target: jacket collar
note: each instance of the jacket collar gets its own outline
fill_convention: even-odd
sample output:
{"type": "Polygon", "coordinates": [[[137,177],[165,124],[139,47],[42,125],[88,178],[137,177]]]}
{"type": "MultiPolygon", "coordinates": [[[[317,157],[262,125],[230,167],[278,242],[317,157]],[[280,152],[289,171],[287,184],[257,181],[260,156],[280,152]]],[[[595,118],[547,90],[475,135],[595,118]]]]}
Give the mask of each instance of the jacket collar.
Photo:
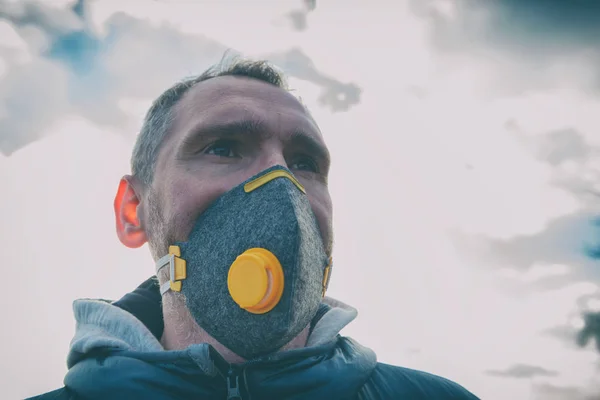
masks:
{"type": "Polygon", "coordinates": [[[74,304],[76,331],[68,357],[69,372],[65,378],[65,385],[83,398],[104,399],[118,392],[129,398],[225,398],[227,387],[235,387],[254,398],[352,398],[369,378],[377,363],[375,353],[350,339],[341,337],[338,332],[356,317],[358,311],[340,302],[326,298],[323,303],[321,318],[316,318],[306,347],[279,352],[238,365],[230,365],[208,344],[193,345],[183,350],[165,351],[157,338],[136,318],[126,311],[109,303],[96,300],[78,300],[74,304]]]}

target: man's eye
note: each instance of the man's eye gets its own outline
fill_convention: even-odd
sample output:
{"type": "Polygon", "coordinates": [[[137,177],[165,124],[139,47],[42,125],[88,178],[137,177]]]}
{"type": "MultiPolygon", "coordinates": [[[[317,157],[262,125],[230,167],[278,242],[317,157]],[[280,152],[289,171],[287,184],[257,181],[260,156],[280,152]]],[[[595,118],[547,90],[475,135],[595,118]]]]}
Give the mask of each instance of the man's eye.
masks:
{"type": "Polygon", "coordinates": [[[289,165],[289,168],[302,171],[306,171],[318,173],[319,169],[317,163],[312,159],[308,157],[304,157],[304,158],[298,160],[294,162],[289,165]]]}
{"type": "Polygon", "coordinates": [[[205,148],[204,153],[221,157],[234,157],[236,156],[233,150],[234,144],[222,141],[220,141],[212,144],[205,148]]]}

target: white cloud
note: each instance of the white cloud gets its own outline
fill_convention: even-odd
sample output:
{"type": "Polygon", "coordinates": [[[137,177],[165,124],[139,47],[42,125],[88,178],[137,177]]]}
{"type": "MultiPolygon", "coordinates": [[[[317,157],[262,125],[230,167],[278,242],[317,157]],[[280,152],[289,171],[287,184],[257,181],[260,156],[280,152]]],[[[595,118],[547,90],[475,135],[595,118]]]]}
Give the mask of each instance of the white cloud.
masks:
{"type": "Polygon", "coordinates": [[[0,23],[0,46],[7,48],[18,48],[16,49],[26,50],[26,44],[21,37],[17,33],[12,25],[6,21],[2,20],[0,23]]]}
{"type": "Polygon", "coordinates": [[[218,38],[229,47],[241,49],[250,54],[258,54],[288,48],[293,41],[294,33],[274,26],[272,22],[298,3],[294,1],[281,1],[268,3],[244,2],[233,0],[228,1],[198,2],[175,2],[161,1],[147,2],[133,1],[117,3],[95,2],[91,4],[95,26],[101,26],[113,14],[120,11],[148,21],[156,27],[166,23],[185,33],[218,38]],[[236,8],[236,13],[231,13],[232,8],[236,8]]]}
{"type": "Polygon", "coordinates": [[[589,299],[586,305],[586,307],[589,311],[594,312],[600,312],[600,299],[594,298],[590,299],[589,299]]]}
{"type": "MultiPolygon", "coordinates": [[[[220,6],[213,9],[199,3],[180,3],[177,13],[156,14],[153,19],[140,19],[124,13],[104,12],[103,17],[96,21],[106,30],[100,35],[96,26],[89,26],[86,11],[91,7],[80,7],[85,11],[79,12],[29,2],[9,12],[0,7],[0,15],[10,20],[28,47],[33,59],[32,65],[39,67],[36,71],[21,71],[21,66],[10,62],[4,89],[2,129],[5,134],[0,143],[0,151],[8,154],[39,138],[42,126],[52,123],[66,112],[73,111],[111,130],[121,130],[131,122],[116,105],[122,97],[144,99],[156,97],[160,92],[177,80],[197,74],[221,59],[227,49],[235,45],[242,46],[233,54],[244,53],[271,59],[289,74],[308,80],[320,86],[322,90],[319,101],[336,111],[345,111],[360,101],[360,88],[352,83],[346,83],[321,72],[308,56],[292,41],[281,41],[278,45],[272,40],[260,40],[255,34],[262,34],[264,39],[276,33],[267,21],[252,20],[252,26],[258,25],[264,29],[249,29],[247,25],[238,25],[240,29],[248,29],[248,35],[239,35],[239,29],[231,38],[247,38],[227,44],[204,35],[192,35],[181,30],[181,26],[201,26],[212,32],[202,21],[222,21],[223,13],[230,9],[220,6]],[[32,92],[28,87],[30,75],[39,79],[49,76],[42,86],[43,95],[25,106],[11,100],[32,92]],[[185,18],[188,23],[177,27],[173,15],[185,18]],[[197,14],[203,17],[190,19],[190,15],[197,14]],[[264,47],[258,48],[253,43],[262,43],[264,47]],[[285,49],[281,49],[282,42],[286,44],[285,49]]],[[[136,15],[144,15],[151,10],[160,11],[163,4],[154,2],[143,8],[136,2],[136,15]]],[[[250,7],[245,18],[255,15],[267,16],[260,7],[250,7]]]]}

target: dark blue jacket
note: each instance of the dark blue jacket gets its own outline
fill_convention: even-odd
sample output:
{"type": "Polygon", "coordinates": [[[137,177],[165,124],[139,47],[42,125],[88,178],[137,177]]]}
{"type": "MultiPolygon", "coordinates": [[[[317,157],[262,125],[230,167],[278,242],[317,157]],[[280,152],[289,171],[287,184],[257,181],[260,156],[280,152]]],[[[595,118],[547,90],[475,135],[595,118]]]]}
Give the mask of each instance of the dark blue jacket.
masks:
{"type": "Polygon", "coordinates": [[[116,303],[94,300],[77,300],[74,305],[77,328],[67,361],[69,369],[64,381],[64,388],[32,398],[41,400],[114,399],[325,399],[435,399],[474,400],[478,398],[461,386],[443,378],[419,371],[378,363],[374,353],[351,339],[338,335],[339,330],[356,316],[355,310],[340,303],[333,307],[323,304],[313,322],[307,347],[278,353],[237,365],[230,365],[208,344],[193,345],[181,351],[164,351],[158,339],[162,334],[162,313],[158,291],[154,280],[150,280],[116,303]]]}

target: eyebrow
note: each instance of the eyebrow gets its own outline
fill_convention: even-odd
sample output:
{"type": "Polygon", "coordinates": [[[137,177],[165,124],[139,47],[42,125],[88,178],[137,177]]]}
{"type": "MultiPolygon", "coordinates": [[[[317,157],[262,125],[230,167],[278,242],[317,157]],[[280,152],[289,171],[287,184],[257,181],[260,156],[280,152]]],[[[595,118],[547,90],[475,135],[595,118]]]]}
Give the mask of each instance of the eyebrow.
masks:
{"type": "MultiPolygon", "coordinates": [[[[222,122],[210,123],[191,129],[186,136],[183,142],[186,147],[208,138],[221,138],[225,139],[248,135],[264,140],[272,136],[263,120],[254,118],[255,119],[244,119],[222,122]]],[[[323,143],[305,130],[300,128],[297,128],[291,131],[289,138],[285,141],[290,145],[304,148],[310,154],[324,161],[327,166],[330,162],[330,155],[323,143]]]]}
{"type": "Polygon", "coordinates": [[[242,120],[239,120],[227,122],[211,123],[192,129],[186,136],[186,142],[192,142],[198,139],[209,137],[222,137],[224,138],[238,136],[241,134],[247,134],[262,137],[268,136],[267,135],[264,122],[262,120],[254,119],[246,119],[242,120]]]}
{"type": "Polygon", "coordinates": [[[324,161],[328,167],[330,163],[330,156],[329,152],[321,141],[317,140],[314,136],[301,129],[296,129],[291,132],[290,138],[288,140],[290,144],[296,146],[305,148],[307,152],[324,161]]]}

